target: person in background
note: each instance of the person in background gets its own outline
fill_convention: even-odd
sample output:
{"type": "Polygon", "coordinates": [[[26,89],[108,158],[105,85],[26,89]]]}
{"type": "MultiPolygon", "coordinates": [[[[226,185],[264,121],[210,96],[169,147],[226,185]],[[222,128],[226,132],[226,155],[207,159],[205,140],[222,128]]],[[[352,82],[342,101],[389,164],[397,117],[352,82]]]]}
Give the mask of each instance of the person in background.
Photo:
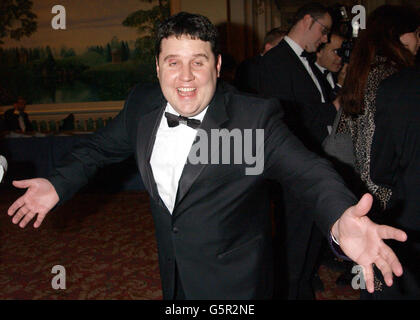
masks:
{"type": "Polygon", "coordinates": [[[337,51],[341,48],[344,38],[336,33],[332,33],[330,37],[330,41],[324,44],[324,43],[320,45],[316,54],[316,60],[315,65],[320,71],[322,75],[321,79],[325,82],[325,86],[328,90],[329,100],[332,101],[337,97],[338,93],[344,82],[346,74],[347,64],[342,65],[342,58],[338,55],[337,51]]]}
{"type": "MultiPolygon", "coordinates": [[[[285,111],[284,120],[291,130],[303,143],[310,150],[321,154],[321,143],[328,134],[328,126],[333,124],[336,113],[336,108],[326,93],[325,83],[319,80],[314,72],[315,68],[315,54],[320,44],[328,42],[328,36],[332,27],[332,19],[327,7],[317,3],[308,3],[300,8],[295,15],[293,24],[288,33],[278,45],[270,50],[261,58],[260,69],[260,94],[265,97],[273,97],[278,99],[285,111]]],[[[284,299],[315,299],[313,285],[305,275],[312,272],[316,263],[317,253],[315,248],[312,254],[308,254],[312,230],[317,228],[313,222],[313,215],[308,214],[311,210],[308,205],[295,198],[288,189],[273,186],[278,198],[272,198],[275,205],[275,210],[282,212],[282,221],[276,221],[277,230],[284,230],[285,237],[275,241],[283,246],[281,252],[285,251],[285,257],[280,257],[278,264],[283,267],[276,282],[279,289],[275,296],[284,299]],[[287,260],[287,265],[281,264],[282,260],[287,260]],[[299,241],[294,240],[299,237],[299,241]]]]}
{"type": "MultiPolygon", "coordinates": [[[[402,69],[415,66],[415,58],[419,45],[419,13],[411,8],[403,6],[384,5],[372,12],[367,21],[367,28],[362,31],[352,53],[345,81],[339,97],[340,104],[343,109],[343,114],[339,122],[338,132],[351,134],[355,153],[355,169],[363,183],[360,191],[353,188],[354,192],[361,194],[367,191],[374,195],[374,209],[371,215],[372,219],[381,223],[385,221],[407,230],[414,230],[407,246],[398,251],[398,246],[394,247],[407,261],[411,267],[419,263],[420,255],[418,235],[420,231],[419,190],[418,180],[419,154],[418,126],[419,86],[418,72],[407,72],[399,75],[402,69]],[[416,246],[417,254],[407,253],[416,246]],[[373,180],[375,176],[380,185],[373,180]],[[415,263],[409,261],[409,255],[415,263]]],[[[378,272],[375,273],[375,287],[379,292],[372,296],[363,289],[362,298],[420,297],[419,267],[415,270],[409,269],[392,290],[386,289],[382,278],[378,272]]]]}
{"type": "Polygon", "coordinates": [[[420,69],[407,68],[391,76],[382,82],[378,90],[375,116],[374,121],[376,126],[372,144],[370,177],[374,183],[381,186],[385,186],[391,189],[392,195],[388,205],[389,209],[384,212],[382,221],[405,229],[408,235],[408,242],[406,247],[393,246],[402,259],[405,267],[404,275],[401,279],[397,279],[393,288],[383,287],[381,291],[375,294],[364,293],[363,298],[390,299],[420,299],[420,177],[420,96],[419,92],[420,84],[420,69]]]}
{"type": "MultiPolygon", "coordinates": [[[[331,101],[335,100],[339,91],[344,82],[347,64],[343,66],[341,57],[337,54],[337,50],[341,48],[344,38],[334,31],[329,35],[329,42],[320,44],[316,53],[312,53],[310,58],[314,74],[319,82],[325,89],[327,100],[331,101]]],[[[344,271],[347,264],[350,269],[354,265],[348,261],[346,264],[338,262],[336,257],[331,254],[329,249],[324,247],[327,245],[322,234],[317,227],[313,227],[306,256],[307,255],[301,283],[306,284],[312,283],[313,290],[323,290],[323,284],[317,272],[317,271],[321,262],[344,271]],[[317,262],[313,267],[313,261],[317,262]]],[[[300,298],[311,298],[307,295],[300,298]]]]}
{"type": "Polygon", "coordinates": [[[261,57],[274,47],[283,39],[287,32],[278,28],[274,28],[268,32],[265,36],[263,46],[263,51],[256,56],[245,60],[239,64],[236,71],[234,84],[236,88],[240,91],[250,93],[258,93],[259,89],[259,66],[261,59],[261,57]]]}
{"type": "Polygon", "coordinates": [[[7,110],[4,114],[4,118],[5,126],[6,130],[10,131],[14,131],[24,133],[33,131],[32,125],[29,120],[27,113],[25,112],[26,104],[26,100],[22,97],[18,97],[18,101],[14,104],[14,108],[7,110]]]}

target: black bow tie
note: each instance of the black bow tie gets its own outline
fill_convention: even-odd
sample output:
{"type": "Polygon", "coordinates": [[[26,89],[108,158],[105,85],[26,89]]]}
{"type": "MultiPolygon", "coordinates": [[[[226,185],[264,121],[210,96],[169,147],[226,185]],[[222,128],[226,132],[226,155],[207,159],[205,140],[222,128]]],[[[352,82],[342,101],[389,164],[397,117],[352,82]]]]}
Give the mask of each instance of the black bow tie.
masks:
{"type": "Polygon", "coordinates": [[[180,116],[175,115],[167,112],[165,112],[165,117],[167,118],[167,122],[169,127],[175,127],[179,125],[180,123],[188,126],[194,129],[198,128],[202,122],[199,120],[185,117],[180,115],[180,116]]]}
{"type": "Polygon", "coordinates": [[[311,53],[304,50],[303,52],[302,50],[301,57],[307,58],[308,62],[315,62],[316,58],[316,54],[315,53],[311,53]]]}
{"type": "Polygon", "coordinates": [[[324,76],[327,77],[330,72],[328,69],[325,69],[323,72],[324,76]]]}

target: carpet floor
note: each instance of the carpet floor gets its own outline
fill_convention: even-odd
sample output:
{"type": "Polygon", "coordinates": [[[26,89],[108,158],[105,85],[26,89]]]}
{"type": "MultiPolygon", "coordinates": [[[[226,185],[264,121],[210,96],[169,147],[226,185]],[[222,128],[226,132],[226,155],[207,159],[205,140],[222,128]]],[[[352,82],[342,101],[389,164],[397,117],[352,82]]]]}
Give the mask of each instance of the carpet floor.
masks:
{"type": "MultiPolygon", "coordinates": [[[[41,299],[64,300],[75,299],[158,300],[162,298],[157,252],[153,221],[150,212],[148,197],[147,193],[127,192],[111,194],[87,193],[80,193],[64,205],[47,215],[42,226],[38,230],[32,227],[33,221],[24,230],[13,224],[6,210],[22,192],[1,190],[0,202],[0,299],[41,299]],[[52,273],[53,267],[58,265],[65,268],[66,277],[65,290],[53,289],[52,284],[60,274],[52,273]]],[[[359,292],[348,286],[337,286],[335,282],[340,273],[321,264],[319,274],[325,290],[316,292],[316,298],[320,300],[354,300],[359,298],[359,292]]]]}

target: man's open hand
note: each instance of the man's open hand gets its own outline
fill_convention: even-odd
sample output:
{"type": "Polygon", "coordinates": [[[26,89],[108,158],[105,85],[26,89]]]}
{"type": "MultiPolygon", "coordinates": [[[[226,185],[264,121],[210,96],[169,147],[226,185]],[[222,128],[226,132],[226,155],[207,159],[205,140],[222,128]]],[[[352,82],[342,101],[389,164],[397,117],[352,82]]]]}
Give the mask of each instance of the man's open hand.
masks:
{"type": "Polygon", "coordinates": [[[37,228],[40,226],[46,215],[59,201],[59,197],[54,187],[47,179],[39,178],[26,180],[13,181],[13,186],[20,188],[27,188],[27,191],[10,206],[8,210],[8,215],[13,217],[12,222],[15,224],[19,223],[20,228],[24,228],[30,220],[32,220],[36,214],[37,218],[33,226],[37,228]]]}
{"type": "Polygon", "coordinates": [[[393,273],[397,276],[401,276],[403,272],[402,267],[397,257],[390,247],[384,243],[383,239],[392,239],[403,242],[407,239],[407,235],[401,230],[385,225],[379,225],[371,221],[366,215],[369,211],[372,205],[373,200],[371,194],[365,194],[356,205],[347,209],[340,218],[333,226],[332,231],[335,237],[337,238],[341,248],[346,255],[362,267],[367,290],[371,293],[374,292],[374,288],[373,263],[377,266],[382,273],[387,286],[391,286],[393,282],[393,273]]]}

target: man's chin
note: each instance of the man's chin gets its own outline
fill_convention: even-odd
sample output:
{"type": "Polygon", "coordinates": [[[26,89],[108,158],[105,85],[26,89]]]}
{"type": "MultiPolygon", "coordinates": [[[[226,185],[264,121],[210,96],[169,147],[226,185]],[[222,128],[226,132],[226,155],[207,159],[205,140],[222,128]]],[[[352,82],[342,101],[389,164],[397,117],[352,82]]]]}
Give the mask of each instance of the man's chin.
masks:
{"type": "Polygon", "coordinates": [[[199,113],[198,108],[194,107],[190,107],[183,105],[182,108],[181,108],[174,106],[173,106],[176,111],[181,115],[187,117],[191,117],[199,113]]]}

